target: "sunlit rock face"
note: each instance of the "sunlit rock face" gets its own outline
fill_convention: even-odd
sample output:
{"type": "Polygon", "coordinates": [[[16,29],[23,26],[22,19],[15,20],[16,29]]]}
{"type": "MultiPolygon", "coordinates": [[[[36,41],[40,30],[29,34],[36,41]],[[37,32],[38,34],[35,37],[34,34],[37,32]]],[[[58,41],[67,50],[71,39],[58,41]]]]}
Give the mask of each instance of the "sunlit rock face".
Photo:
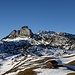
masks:
{"type": "Polygon", "coordinates": [[[30,31],[32,30],[27,27],[29,26],[23,26],[18,33],[20,37],[29,36],[27,37],[32,37],[33,35],[32,31],[30,31]]]}
{"type": "Polygon", "coordinates": [[[32,30],[27,27],[29,26],[24,26],[19,30],[14,30],[6,37],[3,39],[9,38],[14,39],[12,38],[23,37],[32,37],[33,35],[32,31],[30,31],[32,30]]]}
{"type": "Polygon", "coordinates": [[[2,39],[2,41],[11,41],[9,40],[13,41],[16,40],[14,41],[21,40],[28,40],[31,44],[32,45],[37,46],[35,45],[39,46],[37,45],[43,46],[47,46],[57,48],[69,50],[71,49],[75,49],[75,35],[74,34],[64,33],[66,32],[61,32],[47,31],[38,31],[37,33],[33,34],[31,30],[31,29],[28,28],[28,26],[23,26],[23,28],[22,26],[20,30],[13,30],[9,35],[2,39]]]}

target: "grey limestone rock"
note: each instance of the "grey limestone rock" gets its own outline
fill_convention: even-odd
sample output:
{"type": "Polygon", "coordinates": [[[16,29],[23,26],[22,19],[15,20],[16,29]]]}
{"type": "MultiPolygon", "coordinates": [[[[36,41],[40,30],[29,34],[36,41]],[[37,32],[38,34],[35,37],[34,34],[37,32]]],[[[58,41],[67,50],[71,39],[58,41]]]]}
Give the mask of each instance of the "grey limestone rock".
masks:
{"type": "Polygon", "coordinates": [[[12,38],[11,39],[19,37],[32,37],[33,35],[32,31],[30,31],[32,30],[27,27],[29,26],[24,26],[19,30],[13,30],[9,35],[2,39],[12,38]]]}
{"type": "Polygon", "coordinates": [[[32,31],[27,27],[29,26],[23,26],[20,30],[19,36],[22,37],[27,36],[28,37],[32,37],[33,35],[32,31]]]}

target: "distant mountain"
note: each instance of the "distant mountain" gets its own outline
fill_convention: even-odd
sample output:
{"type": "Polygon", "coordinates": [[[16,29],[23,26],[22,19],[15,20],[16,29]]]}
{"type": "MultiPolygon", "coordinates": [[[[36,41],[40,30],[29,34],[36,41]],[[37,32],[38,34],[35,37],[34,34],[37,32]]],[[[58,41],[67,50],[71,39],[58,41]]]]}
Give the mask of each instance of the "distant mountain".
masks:
{"type": "Polygon", "coordinates": [[[35,72],[35,73],[43,75],[44,73],[42,72],[49,70],[49,73],[46,73],[46,75],[50,74],[54,75],[54,70],[56,75],[57,74],[61,71],[62,75],[63,73],[67,73],[65,75],[74,71],[70,71],[73,70],[75,71],[75,66],[71,66],[74,65],[75,59],[75,35],[67,33],[50,31],[41,31],[41,30],[35,33],[35,34],[31,31],[32,30],[27,27],[29,26],[24,26],[19,30],[13,30],[10,34],[3,38],[0,42],[0,75],[18,75],[18,71],[20,75],[24,75],[28,74],[27,75],[31,74],[34,75],[33,72],[35,71],[32,71],[38,69],[38,72],[35,72]],[[53,61],[53,60],[57,62],[58,64],[55,63],[55,62],[51,62],[51,60],[53,61]],[[62,69],[61,69],[58,67],[62,67],[62,69]],[[66,68],[64,70],[64,67],[68,67],[66,68]],[[54,65],[52,64],[54,63],[54,65]],[[68,65],[69,63],[69,67],[68,65]],[[40,67],[40,71],[39,69],[40,67]]]}
{"type": "Polygon", "coordinates": [[[2,39],[7,39],[8,38],[13,39],[19,37],[25,37],[23,38],[28,37],[32,37],[33,35],[32,31],[30,31],[32,30],[27,27],[29,26],[24,26],[19,30],[14,30],[7,36],[2,39]]]}
{"type": "Polygon", "coordinates": [[[57,33],[59,32],[49,31],[40,31],[35,34],[39,35],[42,39],[43,41],[48,43],[48,45],[58,48],[63,49],[75,49],[75,35],[67,33],[61,32],[57,33]]]}
{"type": "MultiPolygon", "coordinates": [[[[66,50],[75,49],[75,35],[67,33],[59,32],[59,33],[52,31],[38,31],[38,32],[34,34],[31,30],[31,29],[28,28],[28,26],[24,26],[19,30],[14,30],[7,36],[0,41],[0,50],[6,52],[14,53],[18,52],[17,53],[26,51],[24,52],[27,53],[35,54],[33,53],[42,55],[44,55],[38,52],[44,51],[46,48],[53,48],[62,49],[66,50]],[[39,47],[39,50],[35,49],[38,47],[39,47]],[[36,53],[37,52],[39,53],[36,53]]],[[[51,54],[53,53],[51,52],[50,52],[51,54]]]]}

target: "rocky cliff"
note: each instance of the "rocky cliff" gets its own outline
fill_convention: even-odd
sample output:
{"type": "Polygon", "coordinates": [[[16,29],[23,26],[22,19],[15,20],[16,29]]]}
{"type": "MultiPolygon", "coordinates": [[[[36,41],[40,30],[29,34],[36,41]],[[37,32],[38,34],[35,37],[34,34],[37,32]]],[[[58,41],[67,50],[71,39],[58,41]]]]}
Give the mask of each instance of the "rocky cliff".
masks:
{"type": "Polygon", "coordinates": [[[38,34],[41,38],[42,37],[43,42],[49,44],[47,45],[51,46],[62,49],[75,49],[75,35],[67,33],[59,32],[59,33],[51,31],[39,31],[41,32],[37,32],[37,36],[38,34]]]}
{"type": "Polygon", "coordinates": [[[15,41],[19,40],[17,41],[26,40],[33,46],[44,46],[42,47],[46,46],[44,47],[50,47],[62,49],[70,50],[71,49],[75,49],[75,35],[67,33],[61,32],[58,33],[53,31],[39,31],[35,34],[32,33],[31,29],[28,28],[28,26],[24,26],[19,30],[14,30],[6,37],[1,40],[4,41],[15,41]],[[16,39],[17,38],[19,39],[16,39]],[[26,38],[28,39],[25,39],[26,38]]]}
{"type": "Polygon", "coordinates": [[[33,35],[32,31],[30,31],[32,30],[27,27],[29,26],[24,26],[19,30],[13,30],[9,35],[2,39],[7,39],[8,38],[13,39],[19,37],[32,37],[33,35]]]}

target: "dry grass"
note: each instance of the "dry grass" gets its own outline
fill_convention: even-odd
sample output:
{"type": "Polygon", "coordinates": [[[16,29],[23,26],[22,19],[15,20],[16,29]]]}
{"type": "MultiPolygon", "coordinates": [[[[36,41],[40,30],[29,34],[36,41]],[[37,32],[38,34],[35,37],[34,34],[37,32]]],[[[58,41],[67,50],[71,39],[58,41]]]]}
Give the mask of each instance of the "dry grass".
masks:
{"type": "Polygon", "coordinates": [[[32,70],[39,68],[37,67],[34,67],[27,69],[18,73],[17,75],[36,75],[38,74],[34,71],[32,70]]]}
{"type": "Polygon", "coordinates": [[[17,70],[21,70],[17,68],[19,67],[14,67],[16,68],[13,68],[9,70],[3,74],[1,75],[5,75],[12,72],[16,72],[17,70]]]}
{"type": "MultiPolygon", "coordinates": [[[[25,70],[18,73],[17,75],[36,75],[38,74],[34,71],[33,70],[40,67],[40,65],[33,67],[25,70]]],[[[36,63],[41,63],[46,61],[50,59],[53,59],[53,57],[44,57],[46,58],[39,60],[33,62],[36,63]]]]}
{"type": "Polygon", "coordinates": [[[20,63],[27,58],[25,57],[21,60],[19,60],[21,61],[14,66],[14,67],[3,74],[1,75],[4,75],[12,72],[16,72],[16,71],[21,69],[17,68],[25,63],[25,62],[19,65],[19,63],[20,63]]]}
{"type": "Polygon", "coordinates": [[[68,73],[70,74],[66,74],[69,75],[75,75],[75,73],[68,73]]]}
{"type": "Polygon", "coordinates": [[[75,60],[71,62],[70,62],[67,64],[65,65],[74,65],[75,67],[75,60]]]}
{"type": "MultiPolygon", "coordinates": [[[[37,75],[35,71],[33,71],[34,69],[41,67],[40,65],[32,67],[32,64],[34,64],[34,63],[41,63],[44,62],[50,59],[53,59],[53,57],[46,57],[40,60],[35,61],[34,62],[27,65],[23,65],[23,64],[25,64],[26,62],[30,61],[31,59],[25,62],[24,62],[23,63],[19,65],[20,62],[23,61],[24,59],[21,60],[18,64],[15,65],[13,68],[1,75],[4,75],[12,72],[15,72],[19,70],[23,70],[21,68],[18,68],[23,65],[24,67],[31,66],[31,68],[27,69],[18,73],[17,75],[37,75]]],[[[26,58],[25,59],[26,59],[26,58]]]]}

